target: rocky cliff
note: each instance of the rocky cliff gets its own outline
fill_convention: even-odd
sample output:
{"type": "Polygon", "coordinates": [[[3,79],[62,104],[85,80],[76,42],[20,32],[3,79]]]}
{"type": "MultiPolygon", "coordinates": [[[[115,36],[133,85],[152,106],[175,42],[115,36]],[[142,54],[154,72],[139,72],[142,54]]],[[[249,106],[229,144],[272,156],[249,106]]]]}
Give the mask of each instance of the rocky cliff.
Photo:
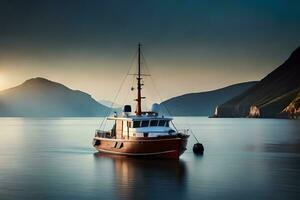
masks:
{"type": "Polygon", "coordinates": [[[298,93],[295,99],[279,114],[279,117],[285,118],[296,119],[300,119],[300,88],[298,92],[298,93]]]}
{"type": "Polygon", "coordinates": [[[297,97],[300,86],[300,48],[297,48],[284,63],[277,68],[269,74],[258,83],[257,84],[241,94],[222,104],[218,106],[217,112],[215,114],[216,117],[261,117],[265,118],[282,117],[289,117],[287,113],[293,106],[293,102],[297,97]],[[288,105],[290,108],[288,109],[288,105]]]}

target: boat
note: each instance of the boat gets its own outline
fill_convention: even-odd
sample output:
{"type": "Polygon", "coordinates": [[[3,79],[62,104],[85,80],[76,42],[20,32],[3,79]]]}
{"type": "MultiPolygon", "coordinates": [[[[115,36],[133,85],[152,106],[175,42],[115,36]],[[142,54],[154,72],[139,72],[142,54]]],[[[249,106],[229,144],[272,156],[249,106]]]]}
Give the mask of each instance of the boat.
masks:
{"type": "Polygon", "coordinates": [[[177,159],[185,152],[189,136],[188,130],[178,131],[173,122],[173,118],[159,115],[159,104],[153,104],[150,111],[142,111],[142,99],[146,98],[142,96],[142,86],[145,84],[141,82],[145,74],[141,74],[141,45],[138,43],[138,56],[137,73],[132,75],[136,76],[137,84],[137,93],[135,113],[133,115],[131,105],[125,105],[121,116],[115,115],[111,117],[107,117],[106,120],[112,120],[113,124],[114,124],[111,130],[107,131],[108,130],[97,129],[93,141],[93,145],[99,152],[107,154],[113,154],[134,157],[145,157],[177,159]]]}

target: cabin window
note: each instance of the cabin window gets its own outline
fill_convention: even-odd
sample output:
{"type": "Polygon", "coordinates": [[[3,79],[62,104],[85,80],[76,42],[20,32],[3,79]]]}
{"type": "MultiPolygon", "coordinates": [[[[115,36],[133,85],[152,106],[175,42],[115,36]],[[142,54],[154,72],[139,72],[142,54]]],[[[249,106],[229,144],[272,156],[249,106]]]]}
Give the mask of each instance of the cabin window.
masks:
{"type": "Polygon", "coordinates": [[[150,125],[151,126],[157,126],[158,124],[158,120],[151,120],[150,125]]]}
{"type": "Polygon", "coordinates": [[[140,126],[140,121],[133,121],[133,128],[139,128],[140,126]]]}
{"type": "Polygon", "coordinates": [[[149,120],[144,120],[146,121],[142,121],[141,126],[142,127],[148,127],[149,125],[149,120]]]}
{"type": "Polygon", "coordinates": [[[165,122],[167,121],[164,120],[160,120],[159,122],[159,126],[165,126],[165,122]]]}
{"type": "Polygon", "coordinates": [[[166,121],[166,125],[164,126],[169,127],[169,121],[166,121]]]}

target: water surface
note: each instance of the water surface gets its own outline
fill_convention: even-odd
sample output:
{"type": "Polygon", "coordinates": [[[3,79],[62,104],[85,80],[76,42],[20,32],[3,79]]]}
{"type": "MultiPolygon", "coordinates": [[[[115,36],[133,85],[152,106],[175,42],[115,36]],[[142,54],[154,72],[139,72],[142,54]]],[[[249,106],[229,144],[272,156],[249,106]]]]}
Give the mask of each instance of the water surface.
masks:
{"type": "Polygon", "coordinates": [[[188,118],[175,118],[178,129],[190,127],[204,145],[206,153],[202,156],[195,156],[192,152],[192,146],[195,142],[191,136],[189,141],[188,149],[179,161],[135,159],[99,154],[91,146],[94,129],[98,127],[102,119],[96,118],[46,118],[42,119],[30,118],[0,118],[0,199],[90,199],[94,198],[101,199],[243,199],[296,199],[300,197],[300,121],[269,119],[212,119],[201,117],[192,117],[188,118]]]}

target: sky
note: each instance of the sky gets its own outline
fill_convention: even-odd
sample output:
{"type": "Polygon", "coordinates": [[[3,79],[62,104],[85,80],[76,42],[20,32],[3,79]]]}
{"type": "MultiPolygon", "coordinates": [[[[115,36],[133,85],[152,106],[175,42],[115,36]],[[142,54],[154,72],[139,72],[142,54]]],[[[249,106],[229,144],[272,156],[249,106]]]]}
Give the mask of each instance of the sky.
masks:
{"type": "Polygon", "coordinates": [[[133,61],[137,48],[137,43],[142,42],[142,49],[151,77],[145,77],[145,88],[143,92],[152,97],[155,102],[186,93],[212,90],[236,83],[261,79],[285,61],[293,50],[300,46],[300,1],[276,0],[229,1],[173,0],[53,0],[46,1],[36,0],[0,0],[0,90],[13,87],[33,77],[43,77],[63,84],[73,89],[81,90],[90,94],[97,100],[103,99],[113,101],[115,97],[119,103],[127,100],[129,95],[135,95],[135,91],[129,91],[132,85],[132,76],[125,79],[121,92],[116,98],[116,94],[129,68],[133,69],[137,66],[133,61]]]}

